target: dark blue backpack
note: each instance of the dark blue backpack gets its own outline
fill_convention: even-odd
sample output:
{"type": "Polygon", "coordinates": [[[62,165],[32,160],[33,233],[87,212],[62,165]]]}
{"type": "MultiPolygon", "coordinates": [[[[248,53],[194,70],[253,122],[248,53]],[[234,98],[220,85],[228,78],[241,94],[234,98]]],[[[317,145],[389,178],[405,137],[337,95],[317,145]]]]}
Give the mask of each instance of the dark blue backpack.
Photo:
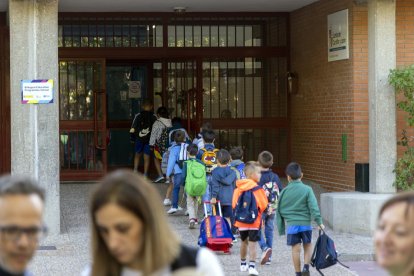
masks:
{"type": "Polygon", "coordinates": [[[319,230],[319,236],[316,242],[314,250],[311,259],[311,265],[316,268],[316,269],[321,275],[325,275],[319,270],[329,267],[338,263],[347,268],[350,268],[343,264],[337,259],[338,257],[334,242],[323,230],[319,230]]]}
{"type": "Polygon", "coordinates": [[[247,191],[243,191],[239,197],[235,208],[234,213],[235,220],[243,223],[252,224],[256,219],[258,215],[258,209],[256,201],[256,199],[253,192],[259,189],[263,189],[259,186],[257,186],[247,191]]]}

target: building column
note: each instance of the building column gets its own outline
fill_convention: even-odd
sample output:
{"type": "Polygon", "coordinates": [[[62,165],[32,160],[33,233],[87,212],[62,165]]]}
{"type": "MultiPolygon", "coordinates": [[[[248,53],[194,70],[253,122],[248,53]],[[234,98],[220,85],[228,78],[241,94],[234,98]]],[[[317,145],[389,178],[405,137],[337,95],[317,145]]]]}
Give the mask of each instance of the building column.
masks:
{"type": "Polygon", "coordinates": [[[11,168],[12,174],[21,174],[30,176],[36,179],[46,192],[46,198],[45,221],[51,235],[60,234],[59,168],[59,121],[58,64],[58,0],[9,0],[10,50],[10,72],[11,130],[11,168]],[[54,102],[47,104],[21,104],[21,80],[34,80],[37,79],[54,79],[54,102]]]}
{"type": "Polygon", "coordinates": [[[395,93],[392,87],[388,83],[389,70],[395,68],[396,64],[396,0],[368,0],[368,31],[369,47],[368,51],[369,55],[369,78],[368,82],[369,88],[369,175],[370,182],[369,184],[370,192],[375,193],[395,193],[395,188],[393,185],[395,178],[393,171],[397,158],[396,117],[396,112],[395,93]]]}

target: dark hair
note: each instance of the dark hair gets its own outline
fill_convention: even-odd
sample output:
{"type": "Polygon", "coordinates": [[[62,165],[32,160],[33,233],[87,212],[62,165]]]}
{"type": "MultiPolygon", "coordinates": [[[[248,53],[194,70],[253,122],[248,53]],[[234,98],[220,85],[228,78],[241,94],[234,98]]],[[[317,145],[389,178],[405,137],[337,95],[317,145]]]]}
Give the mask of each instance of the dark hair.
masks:
{"type": "Polygon", "coordinates": [[[399,193],[387,200],[382,206],[379,212],[378,218],[381,217],[382,213],[388,208],[396,204],[400,203],[404,203],[407,205],[405,214],[407,219],[409,211],[410,209],[414,211],[414,191],[409,191],[405,192],[399,193]]]}
{"type": "Polygon", "coordinates": [[[181,127],[182,126],[181,122],[181,118],[179,117],[174,117],[174,119],[173,117],[171,121],[172,125],[173,126],[177,126],[181,127]]]}
{"type": "Polygon", "coordinates": [[[290,176],[291,179],[294,180],[300,179],[302,176],[302,172],[301,168],[299,164],[295,162],[292,162],[288,164],[285,170],[286,175],[289,176],[290,176]]]}
{"type": "Polygon", "coordinates": [[[34,194],[39,196],[43,202],[45,200],[45,193],[43,189],[37,185],[36,181],[27,177],[11,175],[6,175],[1,177],[0,178],[0,196],[11,195],[30,195],[34,194]]]}
{"type": "Polygon", "coordinates": [[[92,271],[91,275],[95,276],[106,275],[112,275],[117,276],[121,274],[121,269],[122,265],[112,256],[101,233],[96,220],[96,213],[107,204],[115,204],[132,213],[141,221],[143,226],[142,232],[143,246],[142,250],[143,274],[148,275],[160,268],[168,265],[178,256],[179,250],[179,240],[172,230],[167,220],[164,209],[161,203],[161,198],[157,189],[146,180],[140,174],[134,173],[130,170],[118,170],[110,173],[96,186],[91,198],[90,212],[92,220],[92,271]]]}
{"type": "Polygon", "coordinates": [[[202,135],[205,143],[213,143],[216,136],[214,131],[212,130],[203,131],[203,134],[202,135]]]}
{"type": "Polygon", "coordinates": [[[185,141],[185,134],[184,132],[180,130],[176,130],[174,133],[174,141],[178,143],[181,143],[185,141]]]}
{"type": "Polygon", "coordinates": [[[158,108],[157,111],[157,115],[158,115],[162,118],[169,118],[169,113],[167,108],[163,106],[162,106],[158,108]]]}
{"type": "Polygon", "coordinates": [[[195,144],[190,144],[187,148],[187,150],[189,154],[189,155],[194,156],[196,156],[198,152],[198,146],[195,144]]]}
{"type": "Polygon", "coordinates": [[[220,164],[224,165],[229,163],[231,158],[230,154],[227,150],[223,149],[222,149],[218,151],[216,155],[217,159],[217,160],[220,164]]]}
{"type": "Polygon", "coordinates": [[[235,147],[234,147],[230,149],[230,154],[232,159],[235,160],[240,159],[240,161],[243,157],[243,153],[244,155],[243,149],[239,146],[235,147]]]}
{"type": "Polygon", "coordinates": [[[270,168],[273,164],[273,155],[268,151],[263,151],[259,154],[258,159],[258,161],[260,165],[264,168],[270,168]]]}
{"type": "Polygon", "coordinates": [[[152,109],[153,105],[153,104],[151,100],[147,98],[146,98],[142,100],[141,106],[144,107],[151,107],[152,109]]]}
{"type": "Polygon", "coordinates": [[[210,122],[204,122],[201,127],[203,131],[213,130],[212,125],[210,122]]]}

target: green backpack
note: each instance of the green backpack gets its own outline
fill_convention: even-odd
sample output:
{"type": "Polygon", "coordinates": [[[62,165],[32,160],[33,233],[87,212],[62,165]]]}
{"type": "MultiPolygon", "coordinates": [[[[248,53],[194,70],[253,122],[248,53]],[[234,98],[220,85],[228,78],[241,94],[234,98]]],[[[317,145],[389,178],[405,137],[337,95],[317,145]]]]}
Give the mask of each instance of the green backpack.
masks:
{"type": "Polygon", "coordinates": [[[204,164],[202,164],[193,158],[192,160],[189,160],[185,161],[187,170],[186,169],[185,189],[186,193],[191,196],[201,196],[205,193],[207,185],[206,173],[206,169],[204,164]]]}

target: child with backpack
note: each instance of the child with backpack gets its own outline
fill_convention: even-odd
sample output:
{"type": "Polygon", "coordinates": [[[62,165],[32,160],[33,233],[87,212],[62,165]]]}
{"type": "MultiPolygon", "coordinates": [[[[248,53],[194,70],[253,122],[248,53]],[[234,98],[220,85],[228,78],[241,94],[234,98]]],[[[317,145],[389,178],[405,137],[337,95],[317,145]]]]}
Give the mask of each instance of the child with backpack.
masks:
{"type": "Polygon", "coordinates": [[[260,168],[257,163],[252,161],[245,164],[245,168],[244,171],[247,178],[236,181],[236,188],[233,195],[232,206],[234,210],[235,222],[235,226],[239,228],[240,233],[240,237],[242,241],[240,249],[240,254],[241,260],[240,271],[243,272],[249,271],[249,275],[259,275],[255,265],[256,255],[256,249],[257,243],[260,239],[260,233],[262,217],[262,213],[267,209],[268,201],[264,190],[257,184],[261,176],[260,168]],[[249,251],[249,264],[246,263],[247,251],[249,251]]]}
{"type": "Polygon", "coordinates": [[[205,143],[203,137],[205,132],[211,130],[213,130],[210,122],[204,122],[201,127],[200,130],[200,131],[196,136],[193,141],[193,143],[197,145],[199,150],[205,147],[205,143]]]}
{"type": "MultiPolygon", "coordinates": [[[[161,169],[164,174],[166,174],[166,171],[168,164],[169,151],[171,147],[175,145],[174,136],[175,131],[180,130],[184,132],[185,136],[185,141],[187,144],[191,144],[191,140],[186,130],[182,127],[181,122],[181,118],[177,117],[175,117],[171,119],[172,126],[168,129],[169,133],[168,134],[168,143],[167,147],[168,147],[167,151],[163,153],[161,163],[161,169]]],[[[170,206],[171,204],[171,200],[170,200],[173,188],[173,183],[169,181],[171,180],[167,177],[164,183],[169,184],[167,188],[166,195],[163,203],[165,207],[166,206],[170,206]]]]}
{"type": "Polygon", "coordinates": [[[235,182],[237,179],[236,173],[228,166],[231,157],[228,151],[224,149],[222,149],[217,152],[217,167],[212,171],[211,184],[211,203],[216,204],[218,199],[221,205],[223,217],[228,221],[229,225],[232,225],[231,222],[233,214],[232,207],[232,202],[233,192],[235,188],[235,182]]]}
{"type": "Polygon", "coordinates": [[[177,130],[174,134],[174,140],[177,144],[175,146],[171,147],[168,162],[167,170],[166,174],[167,178],[173,175],[173,185],[172,200],[172,204],[171,208],[167,212],[168,214],[172,214],[176,213],[179,209],[178,204],[179,198],[179,194],[181,186],[184,185],[184,180],[182,171],[184,162],[187,158],[187,144],[183,142],[185,141],[185,136],[184,132],[177,130]]]}
{"type": "Polygon", "coordinates": [[[157,170],[158,176],[153,182],[158,183],[164,180],[164,177],[161,170],[160,162],[163,154],[166,150],[168,145],[169,131],[172,125],[171,123],[171,119],[169,119],[169,113],[167,107],[162,106],[157,109],[157,115],[158,119],[153,123],[149,144],[152,149],[154,153],[154,162],[156,170],[157,170]]]}
{"type": "Polygon", "coordinates": [[[279,196],[280,192],[283,188],[282,184],[280,179],[276,173],[272,172],[271,167],[273,164],[273,155],[268,151],[264,151],[259,154],[258,158],[258,162],[261,167],[261,177],[259,182],[259,186],[263,188],[267,196],[268,202],[268,206],[266,210],[263,215],[263,230],[265,230],[261,232],[261,238],[259,242],[259,245],[262,251],[261,262],[262,266],[263,264],[270,265],[271,261],[273,240],[274,223],[276,210],[279,196]]]}
{"type": "Polygon", "coordinates": [[[297,276],[301,275],[310,276],[309,267],[312,251],[312,247],[311,243],[312,233],[311,218],[317,223],[319,229],[324,229],[317,201],[313,192],[312,188],[301,182],[303,175],[300,165],[295,162],[291,162],[286,168],[285,172],[289,183],[280,194],[277,211],[277,224],[279,235],[285,235],[285,220],[287,225],[287,245],[292,246],[292,259],[295,271],[297,276]],[[304,254],[304,265],[302,271],[300,258],[301,250],[301,244],[303,244],[304,254]]]}
{"type": "Polygon", "coordinates": [[[187,147],[188,155],[188,160],[184,162],[183,170],[183,175],[185,191],[187,195],[187,209],[189,216],[189,229],[194,229],[196,224],[199,222],[197,217],[199,204],[198,199],[204,194],[207,187],[207,182],[205,174],[205,165],[199,160],[195,158],[198,152],[198,148],[196,144],[191,144],[187,147]]]}
{"type": "Polygon", "coordinates": [[[245,179],[246,177],[244,173],[244,167],[245,165],[243,161],[242,162],[244,151],[243,153],[243,149],[239,146],[235,147],[234,147],[230,150],[231,160],[230,166],[236,171],[237,179],[245,179]]]}
{"type": "Polygon", "coordinates": [[[144,154],[144,175],[147,176],[150,163],[150,158],[151,152],[149,144],[151,133],[153,123],[157,120],[156,116],[152,111],[153,106],[152,102],[148,99],[144,99],[142,102],[142,109],[140,113],[136,114],[133,120],[130,131],[131,137],[131,141],[135,143],[134,168],[134,172],[138,172],[139,163],[141,159],[142,154],[144,154]]]}
{"type": "MultiPolygon", "coordinates": [[[[203,133],[204,147],[198,151],[197,158],[198,159],[205,164],[206,168],[206,176],[208,185],[206,191],[206,192],[202,198],[203,201],[210,201],[211,197],[210,198],[211,192],[211,174],[213,170],[217,165],[216,155],[218,151],[218,149],[214,147],[215,133],[213,130],[208,130],[203,133]]],[[[207,209],[210,214],[211,212],[211,206],[209,205],[207,209]]]]}

